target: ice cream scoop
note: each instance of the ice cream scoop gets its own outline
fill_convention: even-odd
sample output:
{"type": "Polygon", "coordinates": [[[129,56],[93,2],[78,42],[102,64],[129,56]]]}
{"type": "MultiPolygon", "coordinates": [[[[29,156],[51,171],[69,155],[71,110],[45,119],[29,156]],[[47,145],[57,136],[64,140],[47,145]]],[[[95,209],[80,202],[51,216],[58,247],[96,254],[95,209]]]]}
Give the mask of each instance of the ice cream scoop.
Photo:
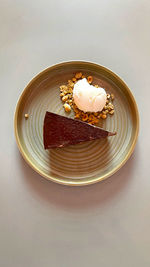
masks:
{"type": "Polygon", "coordinates": [[[73,90],[73,95],[74,101],[78,108],[83,111],[86,112],[97,112],[102,110],[106,103],[107,97],[106,91],[102,88],[100,87],[96,88],[95,86],[91,85],[88,83],[86,78],[84,78],[75,83],[73,90]]]}

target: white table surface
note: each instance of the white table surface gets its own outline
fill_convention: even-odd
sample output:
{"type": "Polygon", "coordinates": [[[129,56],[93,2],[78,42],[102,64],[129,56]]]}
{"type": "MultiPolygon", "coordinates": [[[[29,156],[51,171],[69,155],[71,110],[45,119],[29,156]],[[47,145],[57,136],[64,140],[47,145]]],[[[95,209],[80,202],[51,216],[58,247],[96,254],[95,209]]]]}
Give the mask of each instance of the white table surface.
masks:
{"type": "Polygon", "coordinates": [[[22,1],[18,0],[0,0],[0,119],[1,123],[0,140],[0,267],[47,267],[51,266],[58,267],[74,267],[78,266],[87,267],[95,266],[110,267],[150,267],[150,261],[150,138],[149,124],[150,120],[150,0],[94,0],[90,1],[78,0],[45,1],[39,0],[22,1]],[[35,75],[44,69],[54,64],[70,60],[83,60],[95,62],[111,69],[124,79],[133,92],[139,108],[140,118],[140,130],[138,142],[135,151],[125,166],[109,179],[91,186],[78,188],[61,186],[47,181],[34,172],[22,159],[16,145],[13,126],[13,119],[16,103],[22,90],[35,75]]]}

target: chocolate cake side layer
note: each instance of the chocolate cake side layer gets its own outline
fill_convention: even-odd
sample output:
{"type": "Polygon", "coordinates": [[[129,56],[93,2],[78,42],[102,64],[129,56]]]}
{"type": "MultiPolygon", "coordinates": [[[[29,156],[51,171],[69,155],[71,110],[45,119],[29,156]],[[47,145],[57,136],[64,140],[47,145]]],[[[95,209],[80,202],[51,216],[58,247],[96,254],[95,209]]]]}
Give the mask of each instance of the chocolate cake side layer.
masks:
{"type": "Polygon", "coordinates": [[[47,149],[59,147],[62,147],[79,143],[83,142],[102,138],[106,138],[106,137],[115,135],[116,133],[109,132],[98,127],[91,125],[88,124],[88,123],[73,119],[66,117],[50,112],[47,111],[45,115],[44,122],[43,130],[43,134],[44,148],[47,149]]]}

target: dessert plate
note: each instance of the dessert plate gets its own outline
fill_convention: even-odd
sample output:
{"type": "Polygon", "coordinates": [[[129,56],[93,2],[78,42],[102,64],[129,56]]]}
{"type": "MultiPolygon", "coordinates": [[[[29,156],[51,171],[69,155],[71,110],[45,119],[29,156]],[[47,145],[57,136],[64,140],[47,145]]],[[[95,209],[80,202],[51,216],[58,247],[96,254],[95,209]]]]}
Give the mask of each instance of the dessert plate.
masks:
{"type": "Polygon", "coordinates": [[[118,76],[108,69],[102,66],[93,63],[78,61],[62,63],[51,67],[43,71],[34,78],[27,86],[24,90],[17,104],[14,122],[15,134],[18,147],[23,157],[30,166],[38,173],[47,179],[61,184],[78,186],[92,184],[107,178],[113,174],[122,167],[132,154],[137,140],[139,128],[139,118],[137,106],[134,98],[131,92],[127,86],[118,76]],[[49,150],[44,150],[43,141],[43,122],[46,111],[49,111],[74,118],[73,113],[65,113],[60,97],[59,86],[66,83],[68,79],[71,79],[75,73],[80,71],[86,75],[92,75],[94,79],[92,84],[97,84],[105,88],[106,92],[113,93],[115,98],[113,103],[115,107],[115,114],[100,122],[100,126],[109,131],[114,132],[118,132],[116,136],[94,141],[87,142],[62,148],[58,148],[49,150]],[[28,114],[29,118],[25,118],[25,114],[28,114]]]}

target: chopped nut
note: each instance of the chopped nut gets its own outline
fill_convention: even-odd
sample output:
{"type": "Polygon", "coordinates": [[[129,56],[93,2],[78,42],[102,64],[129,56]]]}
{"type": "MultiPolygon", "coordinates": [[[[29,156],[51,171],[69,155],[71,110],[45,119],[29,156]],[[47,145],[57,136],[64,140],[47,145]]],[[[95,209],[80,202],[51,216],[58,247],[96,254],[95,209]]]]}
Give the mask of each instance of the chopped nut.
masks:
{"type": "Polygon", "coordinates": [[[82,115],[82,111],[78,110],[76,113],[76,114],[80,114],[80,117],[82,115]]]}
{"type": "Polygon", "coordinates": [[[101,112],[98,116],[98,119],[100,119],[102,115],[101,112]]]}
{"type": "Polygon", "coordinates": [[[110,103],[109,102],[108,98],[106,101],[106,104],[110,103]]]}
{"type": "Polygon", "coordinates": [[[62,106],[64,106],[66,112],[70,112],[71,110],[71,108],[69,104],[66,103],[62,106]]]}
{"type": "Polygon", "coordinates": [[[89,116],[89,120],[92,121],[96,119],[96,117],[92,114],[90,115],[89,116]]]}
{"type": "Polygon", "coordinates": [[[71,99],[72,98],[72,94],[68,94],[68,98],[71,99]]]}
{"type": "Polygon", "coordinates": [[[88,76],[87,79],[88,83],[90,83],[91,84],[93,80],[93,77],[92,76],[88,76]]]}
{"type": "Polygon", "coordinates": [[[81,118],[82,118],[83,121],[87,121],[88,119],[88,114],[83,114],[81,118]]]}
{"type": "Polygon", "coordinates": [[[114,106],[109,102],[108,106],[108,110],[113,110],[114,108],[114,106]]]}
{"type": "Polygon", "coordinates": [[[74,92],[72,91],[74,90],[70,87],[69,86],[67,92],[70,93],[74,92]]]}
{"type": "Polygon", "coordinates": [[[82,76],[82,72],[79,72],[75,74],[75,78],[78,79],[80,79],[82,76]]]}
{"type": "Polygon", "coordinates": [[[110,94],[107,94],[107,99],[110,99],[110,94]]]}
{"type": "Polygon", "coordinates": [[[60,88],[60,90],[61,92],[68,89],[69,88],[65,85],[61,85],[60,88]]]}
{"type": "Polygon", "coordinates": [[[68,84],[72,89],[74,87],[74,83],[70,80],[68,80],[68,84]]]}
{"type": "Polygon", "coordinates": [[[75,88],[74,87],[74,83],[72,81],[72,84],[70,84],[71,89],[75,88]]]}
{"type": "Polygon", "coordinates": [[[111,99],[114,100],[114,94],[111,94],[111,99]]]}
{"type": "Polygon", "coordinates": [[[102,119],[106,119],[107,117],[107,115],[106,114],[102,114],[101,117],[102,119]]]}
{"type": "Polygon", "coordinates": [[[60,92],[60,97],[63,97],[64,95],[63,91],[61,94],[60,92]]]}
{"type": "Polygon", "coordinates": [[[97,88],[100,86],[97,85],[93,85],[97,88]]]}
{"type": "Polygon", "coordinates": [[[109,111],[109,114],[113,115],[114,114],[114,110],[110,110],[112,111],[109,111]]]}
{"type": "Polygon", "coordinates": [[[76,119],[80,118],[80,114],[78,112],[75,116],[75,118],[78,118],[76,119]]]}
{"type": "Polygon", "coordinates": [[[68,95],[66,95],[62,97],[62,101],[64,101],[64,102],[68,99],[68,95]]]}
{"type": "Polygon", "coordinates": [[[76,80],[75,76],[74,78],[73,76],[72,81],[75,82],[76,80]]]}
{"type": "Polygon", "coordinates": [[[28,119],[29,115],[29,114],[26,113],[25,115],[25,119],[28,119]]]}
{"type": "Polygon", "coordinates": [[[66,91],[68,90],[65,90],[63,92],[65,96],[68,92],[66,91]]]}

